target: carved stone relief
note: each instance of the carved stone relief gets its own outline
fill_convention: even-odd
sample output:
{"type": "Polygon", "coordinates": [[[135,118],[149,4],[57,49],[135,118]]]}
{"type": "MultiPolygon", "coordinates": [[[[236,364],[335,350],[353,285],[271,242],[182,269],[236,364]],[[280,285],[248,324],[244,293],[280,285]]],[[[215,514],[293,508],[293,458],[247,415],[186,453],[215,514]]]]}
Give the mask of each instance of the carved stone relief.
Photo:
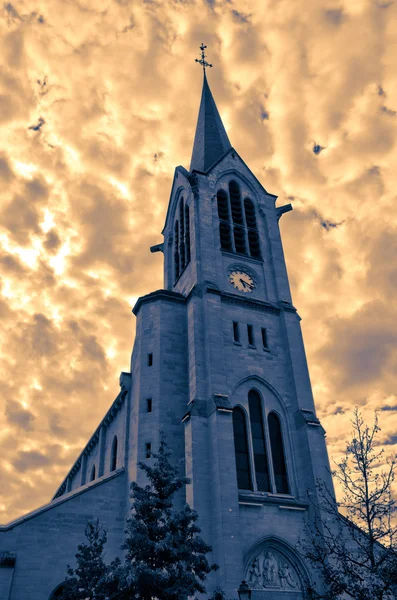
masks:
{"type": "Polygon", "coordinates": [[[246,577],[247,582],[253,590],[279,589],[301,591],[302,587],[301,581],[295,568],[285,556],[272,548],[267,548],[260,553],[248,566],[246,577]]]}

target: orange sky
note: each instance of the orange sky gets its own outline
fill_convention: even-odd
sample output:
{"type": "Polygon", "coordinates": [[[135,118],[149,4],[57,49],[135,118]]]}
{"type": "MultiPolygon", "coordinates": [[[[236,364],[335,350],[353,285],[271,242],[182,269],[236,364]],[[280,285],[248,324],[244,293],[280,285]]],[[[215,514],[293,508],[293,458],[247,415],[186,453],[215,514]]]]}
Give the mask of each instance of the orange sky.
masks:
{"type": "Polygon", "coordinates": [[[3,5],[0,21],[1,50],[0,85],[0,319],[0,519],[3,523],[48,501],[118,392],[118,373],[128,369],[135,324],[131,309],[137,297],[162,287],[162,254],[150,254],[149,246],[159,243],[175,165],[189,166],[203,75],[195,62],[202,40],[208,45],[208,60],[214,64],[208,78],[231,142],[268,191],[279,196],[279,205],[291,202],[295,210],[282,218],[281,227],[294,302],[301,316],[318,414],[326,430],[330,455],[336,459],[349,435],[352,408],[358,403],[369,421],[374,408],[380,408],[381,437],[388,453],[397,449],[396,348],[396,310],[397,68],[397,2],[393,0],[48,0],[13,0],[3,5]]]}

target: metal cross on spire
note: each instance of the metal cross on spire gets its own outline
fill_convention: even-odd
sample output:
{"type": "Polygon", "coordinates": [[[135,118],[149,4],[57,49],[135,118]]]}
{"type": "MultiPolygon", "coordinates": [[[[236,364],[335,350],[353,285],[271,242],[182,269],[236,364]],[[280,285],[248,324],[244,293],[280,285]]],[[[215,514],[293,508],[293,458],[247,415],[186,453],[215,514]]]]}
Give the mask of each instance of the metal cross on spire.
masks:
{"type": "Polygon", "coordinates": [[[212,68],[213,65],[209,63],[204,59],[206,59],[205,50],[207,47],[202,43],[200,47],[201,53],[201,59],[195,59],[195,63],[196,62],[202,65],[204,73],[205,74],[206,67],[208,67],[212,68]]]}

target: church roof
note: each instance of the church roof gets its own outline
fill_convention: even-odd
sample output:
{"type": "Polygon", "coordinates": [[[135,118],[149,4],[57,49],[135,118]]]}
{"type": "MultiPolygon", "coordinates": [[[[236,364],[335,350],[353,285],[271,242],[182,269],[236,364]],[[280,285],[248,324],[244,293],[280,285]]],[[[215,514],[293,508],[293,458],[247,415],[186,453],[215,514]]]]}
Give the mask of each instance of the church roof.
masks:
{"type": "Polygon", "coordinates": [[[218,111],[204,71],[203,87],[194,142],[190,167],[190,172],[195,171],[205,172],[231,148],[230,142],[218,111]]]}

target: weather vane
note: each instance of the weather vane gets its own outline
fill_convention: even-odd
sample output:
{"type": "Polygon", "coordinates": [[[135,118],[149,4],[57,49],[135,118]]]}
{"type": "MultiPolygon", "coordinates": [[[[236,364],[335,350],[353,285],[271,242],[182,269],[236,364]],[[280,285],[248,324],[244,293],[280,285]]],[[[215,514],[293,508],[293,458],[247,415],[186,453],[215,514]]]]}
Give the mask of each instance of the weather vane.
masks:
{"type": "Polygon", "coordinates": [[[196,62],[202,65],[204,73],[205,74],[206,67],[208,67],[212,68],[213,65],[209,63],[205,60],[206,56],[205,54],[205,50],[207,47],[202,43],[200,47],[201,53],[201,59],[195,59],[195,63],[196,62]]]}

